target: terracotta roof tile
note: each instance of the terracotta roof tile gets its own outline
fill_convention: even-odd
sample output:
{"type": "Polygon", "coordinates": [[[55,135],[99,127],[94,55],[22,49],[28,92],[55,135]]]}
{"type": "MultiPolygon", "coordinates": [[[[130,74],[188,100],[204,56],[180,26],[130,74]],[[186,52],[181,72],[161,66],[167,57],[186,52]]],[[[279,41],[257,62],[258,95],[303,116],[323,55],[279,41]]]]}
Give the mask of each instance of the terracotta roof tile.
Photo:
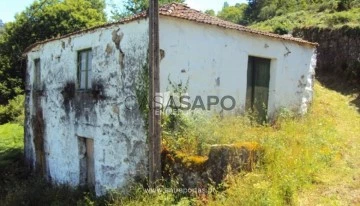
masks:
{"type": "Polygon", "coordinates": [[[237,24],[231,22],[225,21],[216,17],[208,15],[199,11],[192,9],[186,5],[177,3],[173,3],[171,4],[165,5],[160,8],[160,14],[164,16],[169,16],[194,21],[199,23],[203,23],[217,26],[229,29],[232,29],[249,33],[261,35],[279,39],[294,41],[300,43],[308,44],[313,46],[317,46],[319,44],[306,41],[302,39],[289,36],[283,36],[275,34],[256,30],[237,24]]]}
{"type": "MultiPolygon", "coordinates": [[[[254,29],[223,20],[213,16],[208,15],[197,10],[191,8],[184,4],[176,3],[173,3],[164,5],[159,8],[159,15],[166,16],[178,18],[195,22],[212,25],[224,28],[229,29],[237,30],[243,32],[270,37],[273,38],[285,40],[313,46],[318,46],[318,43],[309,42],[305,40],[285,35],[284,36],[266,32],[259,31],[254,29]]],[[[95,27],[84,30],[79,31],[62,36],[38,42],[29,46],[24,52],[25,54],[38,45],[72,36],[78,34],[89,32],[100,28],[104,28],[120,24],[125,24],[129,22],[145,18],[147,17],[147,12],[142,12],[129,18],[124,19],[117,22],[110,23],[95,27]]]]}

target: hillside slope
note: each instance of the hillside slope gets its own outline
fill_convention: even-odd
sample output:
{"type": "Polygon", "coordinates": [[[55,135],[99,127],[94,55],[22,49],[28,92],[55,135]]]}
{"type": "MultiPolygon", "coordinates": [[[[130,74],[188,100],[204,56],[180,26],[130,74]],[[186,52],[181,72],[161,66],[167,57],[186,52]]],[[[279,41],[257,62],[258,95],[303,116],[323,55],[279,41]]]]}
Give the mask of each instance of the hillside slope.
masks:
{"type": "Polygon", "coordinates": [[[345,26],[354,27],[360,26],[360,8],[354,8],[346,11],[336,12],[329,10],[318,12],[309,10],[307,11],[305,10],[289,13],[279,16],[260,22],[250,25],[251,28],[259,29],[260,30],[278,33],[282,34],[289,33],[295,28],[309,27],[330,28],[337,28],[345,26]]]}

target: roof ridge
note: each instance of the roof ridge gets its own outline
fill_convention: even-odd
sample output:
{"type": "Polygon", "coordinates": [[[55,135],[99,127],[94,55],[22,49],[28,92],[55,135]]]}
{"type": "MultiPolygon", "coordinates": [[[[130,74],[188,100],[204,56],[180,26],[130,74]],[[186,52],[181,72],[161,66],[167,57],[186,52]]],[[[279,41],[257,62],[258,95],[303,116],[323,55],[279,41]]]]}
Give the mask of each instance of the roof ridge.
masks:
{"type": "MultiPolygon", "coordinates": [[[[249,33],[279,39],[316,46],[319,44],[313,43],[299,38],[284,36],[272,33],[261,31],[250,28],[243,25],[236,24],[232,22],[226,21],[217,17],[209,15],[197,10],[190,7],[186,4],[173,2],[171,3],[165,4],[159,7],[159,15],[172,17],[205,24],[221,27],[227,29],[231,29],[249,33]]],[[[119,24],[124,24],[133,21],[148,17],[148,9],[139,13],[129,17],[120,20],[115,22],[108,23],[98,26],[74,32],[58,37],[56,37],[38,42],[35,43],[26,48],[23,53],[25,54],[38,45],[57,40],[62,39],[74,35],[87,32],[98,29],[108,27],[119,24]]]]}

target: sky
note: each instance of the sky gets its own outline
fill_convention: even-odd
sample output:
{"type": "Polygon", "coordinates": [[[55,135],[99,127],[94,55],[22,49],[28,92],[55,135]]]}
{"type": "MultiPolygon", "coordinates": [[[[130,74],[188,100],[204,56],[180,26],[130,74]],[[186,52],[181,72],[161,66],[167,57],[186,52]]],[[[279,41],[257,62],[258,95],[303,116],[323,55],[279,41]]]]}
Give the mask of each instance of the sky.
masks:
{"type": "MultiPolygon", "coordinates": [[[[22,11],[34,1],[35,0],[0,0],[0,19],[2,19],[4,23],[11,21],[15,20],[14,19],[15,14],[22,11]]],[[[186,3],[191,7],[198,10],[204,11],[208,9],[212,9],[216,11],[218,11],[222,9],[224,2],[224,1],[228,1],[229,5],[234,5],[237,3],[243,3],[247,2],[247,0],[186,0],[186,3]]],[[[109,3],[111,2],[122,5],[121,4],[123,0],[105,0],[109,3]]],[[[109,14],[110,10],[108,7],[107,11],[109,14]]]]}

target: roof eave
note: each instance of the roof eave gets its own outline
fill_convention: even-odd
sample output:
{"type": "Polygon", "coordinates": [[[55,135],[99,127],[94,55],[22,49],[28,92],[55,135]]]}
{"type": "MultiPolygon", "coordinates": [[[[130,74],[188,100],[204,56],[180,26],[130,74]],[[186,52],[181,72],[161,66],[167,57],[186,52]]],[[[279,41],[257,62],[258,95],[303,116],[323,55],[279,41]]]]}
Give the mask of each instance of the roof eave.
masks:
{"type": "MultiPolygon", "coordinates": [[[[183,15],[176,15],[172,12],[168,12],[160,11],[160,15],[175,18],[181,19],[198,23],[216,26],[223,28],[228,29],[234,30],[246,33],[250,33],[261,36],[275,39],[280,40],[288,41],[299,44],[314,47],[320,46],[318,43],[310,42],[302,39],[291,37],[284,37],[280,35],[275,34],[256,30],[243,26],[234,24],[230,22],[225,25],[224,21],[221,23],[224,25],[217,24],[213,22],[206,21],[202,21],[197,19],[194,19],[189,17],[187,18],[183,15]]],[[[38,46],[49,42],[58,40],[73,36],[74,35],[90,32],[98,29],[110,27],[115,25],[119,25],[146,18],[148,16],[146,11],[140,13],[129,18],[124,19],[120,21],[106,24],[75,32],[71,33],[58,37],[34,43],[25,49],[22,56],[27,56],[28,53],[38,46]]],[[[216,18],[215,18],[215,20],[221,20],[216,18]]]]}

